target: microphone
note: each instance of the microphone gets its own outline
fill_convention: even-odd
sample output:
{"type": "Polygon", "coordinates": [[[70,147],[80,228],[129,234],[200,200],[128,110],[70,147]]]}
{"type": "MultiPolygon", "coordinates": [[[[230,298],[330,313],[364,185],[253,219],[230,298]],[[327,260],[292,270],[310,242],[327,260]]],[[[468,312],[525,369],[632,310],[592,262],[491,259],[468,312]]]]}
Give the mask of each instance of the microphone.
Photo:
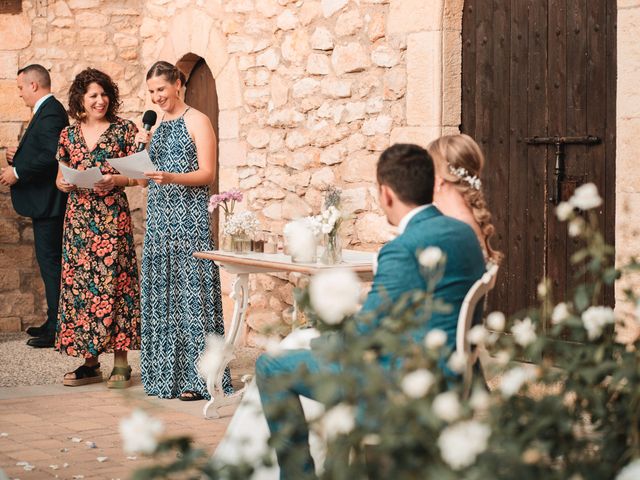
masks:
{"type": "MultiPolygon", "coordinates": [[[[156,124],[157,118],[157,113],[152,110],[147,110],[143,115],[142,120],[144,131],[145,129],[148,133],[152,127],[156,124]]],[[[140,142],[137,147],[137,152],[140,152],[145,149],[146,143],[140,142]]]]}

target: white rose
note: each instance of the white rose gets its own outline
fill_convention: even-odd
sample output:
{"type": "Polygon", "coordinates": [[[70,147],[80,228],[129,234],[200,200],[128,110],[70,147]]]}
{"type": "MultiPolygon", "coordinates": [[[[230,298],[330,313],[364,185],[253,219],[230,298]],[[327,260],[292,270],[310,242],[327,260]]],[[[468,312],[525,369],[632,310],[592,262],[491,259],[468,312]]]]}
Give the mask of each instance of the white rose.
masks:
{"type": "Polygon", "coordinates": [[[574,209],[573,205],[568,202],[560,202],[556,208],[556,216],[560,221],[564,221],[568,220],[573,213],[574,209]]]}
{"type": "Polygon", "coordinates": [[[466,355],[462,352],[458,352],[456,349],[451,355],[449,359],[447,364],[450,370],[456,373],[461,374],[465,372],[467,363],[466,355]]]}
{"type": "Polygon", "coordinates": [[[432,408],[437,417],[445,421],[450,423],[458,419],[461,413],[461,406],[457,394],[451,390],[440,394],[436,396],[432,403],[432,408]]]}
{"type": "Polygon", "coordinates": [[[584,226],[584,221],[581,217],[577,217],[570,221],[568,225],[568,235],[574,238],[579,236],[583,232],[584,226]]]}
{"type": "Polygon", "coordinates": [[[323,429],[329,439],[334,439],[337,435],[350,433],[355,428],[355,410],[353,406],[347,404],[341,403],[332,408],[325,413],[322,419],[323,429]]]}
{"type": "Polygon", "coordinates": [[[227,346],[224,337],[216,334],[209,334],[207,337],[205,350],[197,362],[197,368],[198,372],[205,380],[210,378],[215,380],[221,372],[221,367],[225,360],[230,360],[232,356],[232,346],[227,346]]]}
{"type": "Polygon", "coordinates": [[[489,314],[486,319],[487,327],[491,330],[498,331],[500,332],[504,330],[506,322],[505,316],[502,312],[498,311],[494,311],[489,314]]]}
{"type": "Polygon", "coordinates": [[[443,254],[441,248],[431,246],[424,249],[419,255],[418,259],[420,264],[424,267],[428,269],[435,269],[440,261],[443,254]]]}
{"type": "Polygon", "coordinates": [[[469,400],[470,405],[474,410],[479,412],[483,412],[487,411],[490,405],[490,397],[489,393],[485,390],[481,388],[475,388],[469,400]]]}
{"type": "Polygon", "coordinates": [[[577,188],[569,201],[570,204],[575,207],[582,210],[587,210],[598,207],[602,204],[602,199],[599,195],[596,185],[592,183],[587,183],[577,188]]]}
{"type": "Polygon", "coordinates": [[[439,329],[434,329],[429,331],[425,337],[425,344],[426,348],[433,350],[437,350],[446,344],[447,334],[443,330],[439,329]]]}
{"type": "Polygon", "coordinates": [[[569,317],[570,313],[567,304],[562,302],[555,306],[551,315],[552,324],[556,325],[561,323],[569,317]]]}
{"type": "Polygon", "coordinates": [[[484,326],[480,325],[476,325],[470,329],[467,333],[467,338],[468,342],[472,345],[477,345],[485,343],[488,333],[484,326]]]}
{"type": "Polygon", "coordinates": [[[636,459],[623,468],[618,474],[615,478],[615,480],[636,480],[640,479],[640,459],[636,459]]]}
{"type": "Polygon", "coordinates": [[[516,320],[511,328],[511,332],[513,333],[516,343],[522,346],[522,347],[526,347],[531,344],[534,343],[537,338],[534,326],[532,320],[527,316],[523,321],[516,320]]]}
{"type": "Polygon", "coordinates": [[[535,372],[529,368],[517,367],[510,370],[503,375],[499,387],[503,397],[508,398],[517,393],[525,383],[535,378],[535,372]]]}
{"type": "Polygon", "coordinates": [[[500,350],[502,351],[497,352],[494,358],[499,365],[507,365],[511,359],[511,356],[509,352],[505,350],[500,350]]]}
{"type": "Polygon", "coordinates": [[[152,454],[156,449],[158,443],[158,439],[164,430],[163,424],[160,420],[154,419],[141,410],[137,409],[132,412],[131,416],[125,418],[120,421],[119,430],[124,443],[123,448],[127,453],[137,453],[152,454]]]}
{"type": "Polygon", "coordinates": [[[470,421],[461,422],[449,426],[442,431],[438,439],[438,445],[443,459],[453,470],[459,470],[472,465],[475,461],[477,456],[486,450],[491,431],[488,425],[472,420],[470,421]]]}
{"type": "Polygon", "coordinates": [[[357,311],[359,303],[360,293],[360,283],[357,276],[353,271],[346,269],[333,269],[316,274],[311,280],[309,289],[311,305],[325,323],[334,325],[341,323],[345,316],[351,315],[357,311]]]}
{"type": "Polygon", "coordinates": [[[404,376],[401,382],[402,391],[410,398],[416,399],[424,397],[428,392],[435,380],[434,376],[428,369],[418,369],[404,376]]]}
{"type": "Polygon", "coordinates": [[[609,307],[599,306],[592,306],[582,313],[582,321],[590,340],[594,340],[601,336],[603,328],[608,324],[611,324],[615,322],[615,318],[613,310],[609,307]]]}

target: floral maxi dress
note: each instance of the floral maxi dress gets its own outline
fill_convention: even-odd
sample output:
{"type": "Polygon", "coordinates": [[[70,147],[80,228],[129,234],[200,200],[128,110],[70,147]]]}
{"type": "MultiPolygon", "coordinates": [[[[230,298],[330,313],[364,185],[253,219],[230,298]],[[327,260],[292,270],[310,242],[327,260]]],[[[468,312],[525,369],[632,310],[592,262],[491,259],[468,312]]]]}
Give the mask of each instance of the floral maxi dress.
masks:
{"type": "MultiPolygon", "coordinates": [[[[78,188],[70,192],[65,213],[63,239],[61,289],[56,342],[56,349],[71,356],[86,358],[115,350],[131,350],[140,348],[140,309],[138,272],[129,207],[124,188],[115,186],[110,192],[98,193],[91,189],[78,188]]],[[[137,129],[132,122],[117,118],[100,137],[93,151],[86,144],[79,123],[66,127],[61,134],[56,158],[78,171],[98,166],[103,174],[117,174],[116,170],[107,163],[108,158],[127,156],[135,152],[135,136],[137,129]]]]}

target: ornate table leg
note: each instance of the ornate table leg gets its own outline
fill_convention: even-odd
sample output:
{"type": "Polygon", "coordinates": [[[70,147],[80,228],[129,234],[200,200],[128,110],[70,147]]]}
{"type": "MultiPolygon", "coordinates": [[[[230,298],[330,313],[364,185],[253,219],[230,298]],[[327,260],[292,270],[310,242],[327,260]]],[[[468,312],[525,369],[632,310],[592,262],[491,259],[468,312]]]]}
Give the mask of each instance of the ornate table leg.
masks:
{"type": "Polygon", "coordinates": [[[246,389],[246,385],[250,380],[250,376],[244,376],[242,379],[244,386],[239,390],[229,396],[225,396],[223,392],[222,383],[224,372],[230,361],[235,358],[233,351],[236,342],[241,328],[244,324],[245,316],[248,304],[249,290],[248,281],[249,273],[238,273],[234,282],[232,291],[230,297],[235,301],[233,316],[230,330],[226,336],[222,361],[215,377],[211,376],[207,379],[207,389],[210,394],[211,398],[206,404],[203,409],[204,418],[219,418],[218,408],[228,405],[234,404],[240,401],[246,389]],[[213,413],[209,416],[208,411],[213,406],[213,413]]]}

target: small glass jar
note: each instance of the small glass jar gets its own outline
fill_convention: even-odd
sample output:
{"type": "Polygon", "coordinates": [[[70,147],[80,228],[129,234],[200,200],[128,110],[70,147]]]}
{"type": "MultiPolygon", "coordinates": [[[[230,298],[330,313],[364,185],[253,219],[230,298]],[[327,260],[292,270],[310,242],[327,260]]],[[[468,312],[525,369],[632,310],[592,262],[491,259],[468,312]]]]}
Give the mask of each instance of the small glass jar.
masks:
{"type": "Polygon", "coordinates": [[[251,252],[251,240],[248,236],[243,234],[244,235],[232,235],[232,249],[233,253],[240,254],[246,254],[251,252]]]}

